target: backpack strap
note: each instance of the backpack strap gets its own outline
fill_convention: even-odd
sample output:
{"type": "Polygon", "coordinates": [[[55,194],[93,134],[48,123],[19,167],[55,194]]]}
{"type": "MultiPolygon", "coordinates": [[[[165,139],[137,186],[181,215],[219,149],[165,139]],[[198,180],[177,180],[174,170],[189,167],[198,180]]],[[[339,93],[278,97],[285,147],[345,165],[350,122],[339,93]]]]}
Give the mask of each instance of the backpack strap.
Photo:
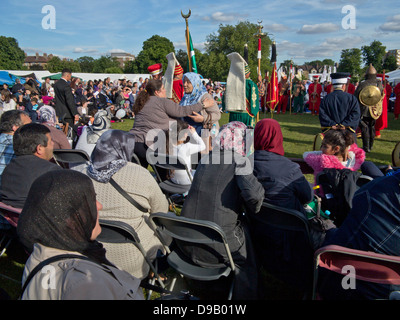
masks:
{"type": "MultiPolygon", "coordinates": [[[[23,285],[19,298],[21,300],[24,292],[32,279],[43,267],[54,262],[69,259],[80,259],[89,261],[100,264],[87,257],[82,255],[66,254],[60,254],[62,255],[57,255],[44,260],[37,265],[29,274],[23,285]]],[[[182,292],[178,293],[174,292],[168,290],[148,283],[142,280],[140,284],[140,287],[160,293],[160,294],[169,295],[174,298],[180,300],[189,300],[194,298],[187,292],[182,292]]]]}
{"type": "Polygon", "coordinates": [[[19,299],[21,299],[25,290],[29,283],[36,274],[45,266],[54,262],[67,259],[79,259],[88,260],[92,261],[88,257],[80,255],[68,254],[61,254],[63,255],[59,255],[51,257],[39,263],[29,274],[23,285],[19,299]]]}

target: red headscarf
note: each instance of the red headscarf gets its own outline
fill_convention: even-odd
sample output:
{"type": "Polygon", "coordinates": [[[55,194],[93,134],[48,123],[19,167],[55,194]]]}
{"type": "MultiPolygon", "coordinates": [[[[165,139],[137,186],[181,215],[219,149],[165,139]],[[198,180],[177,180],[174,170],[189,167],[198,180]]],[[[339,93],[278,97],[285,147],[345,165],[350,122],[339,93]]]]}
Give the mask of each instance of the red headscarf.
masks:
{"type": "Polygon", "coordinates": [[[279,155],[284,155],[283,142],[283,137],[281,129],[279,124],[276,120],[272,119],[263,119],[256,123],[254,134],[254,146],[255,150],[263,150],[275,153],[279,155]]]}

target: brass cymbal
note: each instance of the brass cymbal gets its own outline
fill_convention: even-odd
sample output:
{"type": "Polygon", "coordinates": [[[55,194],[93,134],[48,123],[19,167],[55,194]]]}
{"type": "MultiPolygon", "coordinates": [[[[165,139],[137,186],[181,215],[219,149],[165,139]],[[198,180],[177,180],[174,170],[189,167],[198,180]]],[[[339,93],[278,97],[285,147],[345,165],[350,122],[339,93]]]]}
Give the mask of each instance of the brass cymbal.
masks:
{"type": "Polygon", "coordinates": [[[372,86],[372,85],[366,87],[362,89],[359,95],[360,102],[365,105],[368,106],[373,106],[379,103],[382,98],[382,96],[380,90],[377,86],[372,86]]]}

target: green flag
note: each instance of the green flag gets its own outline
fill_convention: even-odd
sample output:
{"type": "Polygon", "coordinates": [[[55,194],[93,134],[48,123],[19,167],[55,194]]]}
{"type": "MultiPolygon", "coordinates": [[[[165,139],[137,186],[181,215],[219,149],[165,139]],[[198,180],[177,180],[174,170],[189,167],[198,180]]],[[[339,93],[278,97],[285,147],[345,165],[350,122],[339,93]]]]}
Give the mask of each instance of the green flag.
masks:
{"type": "MultiPolygon", "coordinates": [[[[195,54],[194,50],[191,36],[189,31],[189,43],[190,53],[189,51],[188,59],[190,59],[192,67],[192,68],[193,69],[188,71],[191,72],[197,73],[197,67],[196,63],[195,54]]],[[[188,66],[190,65],[188,62],[188,66]]]]}

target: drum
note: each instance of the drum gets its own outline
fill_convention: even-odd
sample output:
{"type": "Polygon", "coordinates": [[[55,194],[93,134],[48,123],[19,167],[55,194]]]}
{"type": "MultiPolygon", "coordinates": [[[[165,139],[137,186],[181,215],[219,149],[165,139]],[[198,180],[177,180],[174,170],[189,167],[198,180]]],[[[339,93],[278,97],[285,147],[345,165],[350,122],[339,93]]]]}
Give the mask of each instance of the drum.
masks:
{"type": "Polygon", "coordinates": [[[393,167],[400,167],[400,142],[398,142],[395,146],[395,147],[392,152],[392,163],[393,167]]]}
{"type": "Polygon", "coordinates": [[[315,136],[313,144],[313,151],[319,151],[321,147],[322,141],[324,137],[323,133],[319,133],[315,136]]]}

